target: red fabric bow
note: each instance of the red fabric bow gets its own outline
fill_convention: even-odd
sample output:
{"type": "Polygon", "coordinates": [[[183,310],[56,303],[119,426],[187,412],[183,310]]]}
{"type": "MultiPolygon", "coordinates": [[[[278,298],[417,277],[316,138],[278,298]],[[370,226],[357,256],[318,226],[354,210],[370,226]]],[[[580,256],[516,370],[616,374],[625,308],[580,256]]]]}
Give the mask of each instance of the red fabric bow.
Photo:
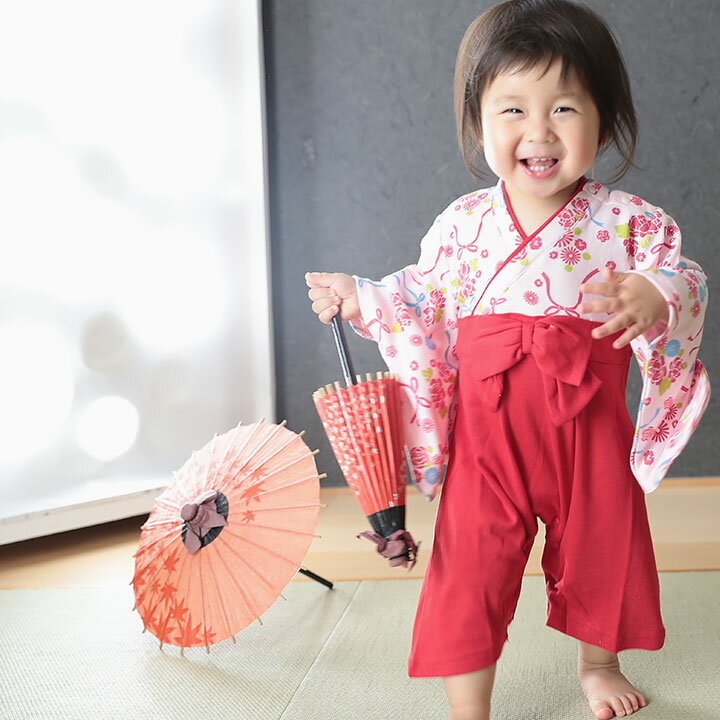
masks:
{"type": "Polygon", "coordinates": [[[459,336],[457,350],[459,357],[465,356],[473,365],[472,375],[478,379],[479,396],[484,405],[491,411],[498,410],[504,388],[504,372],[516,364],[526,355],[532,355],[541,374],[549,414],[554,425],[559,426],[576,415],[588,404],[599,388],[602,382],[588,366],[593,341],[591,323],[563,322],[563,318],[540,318],[527,321],[499,315],[495,316],[475,316],[484,321],[470,331],[459,336]]]}

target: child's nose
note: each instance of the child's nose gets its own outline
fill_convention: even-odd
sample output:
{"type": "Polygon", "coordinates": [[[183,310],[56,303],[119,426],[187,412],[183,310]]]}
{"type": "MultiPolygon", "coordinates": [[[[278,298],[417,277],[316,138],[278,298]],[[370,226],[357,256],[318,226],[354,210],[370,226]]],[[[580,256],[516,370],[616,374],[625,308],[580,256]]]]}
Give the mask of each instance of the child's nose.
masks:
{"type": "Polygon", "coordinates": [[[538,144],[551,142],[555,140],[555,136],[547,118],[541,116],[537,116],[529,119],[526,128],[526,140],[529,142],[539,143],[538,144]]]}

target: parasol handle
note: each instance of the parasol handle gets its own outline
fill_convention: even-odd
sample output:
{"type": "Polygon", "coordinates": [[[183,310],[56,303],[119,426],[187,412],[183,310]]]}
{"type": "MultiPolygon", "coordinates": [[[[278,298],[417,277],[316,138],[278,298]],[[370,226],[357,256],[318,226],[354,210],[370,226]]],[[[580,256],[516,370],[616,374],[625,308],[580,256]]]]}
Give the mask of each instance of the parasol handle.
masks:
{"type": "Polygon", "coordinates": [[[355,385],[357,382],[351,360],[349,354],[342,324],[337,313],[332,318],[332,328],[337,351],[340,358],[344,376],[347,384],[355,385]]]}

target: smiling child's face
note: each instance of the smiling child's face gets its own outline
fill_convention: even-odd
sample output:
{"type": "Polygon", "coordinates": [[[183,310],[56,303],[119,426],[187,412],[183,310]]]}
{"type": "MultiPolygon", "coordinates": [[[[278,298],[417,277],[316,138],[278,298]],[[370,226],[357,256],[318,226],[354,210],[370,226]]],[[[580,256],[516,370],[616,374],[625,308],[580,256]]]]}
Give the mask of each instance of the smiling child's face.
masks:
{"type": "Polygon", "coordinates": [[[481,117],[485,158],[492,171],[503,180],[512,202],[553,212],[564,204],[572,194],[579,178],[591,168],[597,154],[600,122],[598,111],[592,98],[579,81],[574,72],[570,72],[566,86],[561,84],[561,61],[557,60],[541,78],[542,67],[520,72],[502,73],[490,83],[482,95],[481,117]]]}

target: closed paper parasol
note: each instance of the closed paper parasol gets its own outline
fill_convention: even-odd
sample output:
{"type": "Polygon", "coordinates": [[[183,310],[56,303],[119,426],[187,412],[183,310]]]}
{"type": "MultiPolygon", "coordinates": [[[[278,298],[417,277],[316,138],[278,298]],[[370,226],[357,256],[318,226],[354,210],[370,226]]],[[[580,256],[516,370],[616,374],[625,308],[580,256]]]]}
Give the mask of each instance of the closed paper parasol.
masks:
{"type": "MultiPolygon", "coordinates": [[[[168,488],[159,496],[142,530],[133,579],[136,607],[146,628],[163,643],[184,647],[207,646],[231,637],[255,620],[272,605],[297,572],[313,539],[319,512],[319,479],[313,454],[299,435],[280,425],[261,423],[239,426],[215,438],[191,456],[177,473],[168,488]]],[[[306,574],[332,588],[332,583],[300,568],[306,574]]]]}
{"type": "Polygon", "coordinates": [[[375,377],[367,375],[365,381],[354,375],[341,324],[337,317],[333,317],[332,326],[347,385],[344,389],[337,383],[318,389],[313,395],[313,400],[334,453],[347,482],[375,532],[364,531],[356,536],[368,538],[376,543],[378,553],[388,558],[391,566],[403,565],[410,570],[415,564],[419,546],[405,528],[405,500],[407,480],[404,444],[400,430],[400,398],[398,381],[388,373],[377,373],[375,377]]]}

